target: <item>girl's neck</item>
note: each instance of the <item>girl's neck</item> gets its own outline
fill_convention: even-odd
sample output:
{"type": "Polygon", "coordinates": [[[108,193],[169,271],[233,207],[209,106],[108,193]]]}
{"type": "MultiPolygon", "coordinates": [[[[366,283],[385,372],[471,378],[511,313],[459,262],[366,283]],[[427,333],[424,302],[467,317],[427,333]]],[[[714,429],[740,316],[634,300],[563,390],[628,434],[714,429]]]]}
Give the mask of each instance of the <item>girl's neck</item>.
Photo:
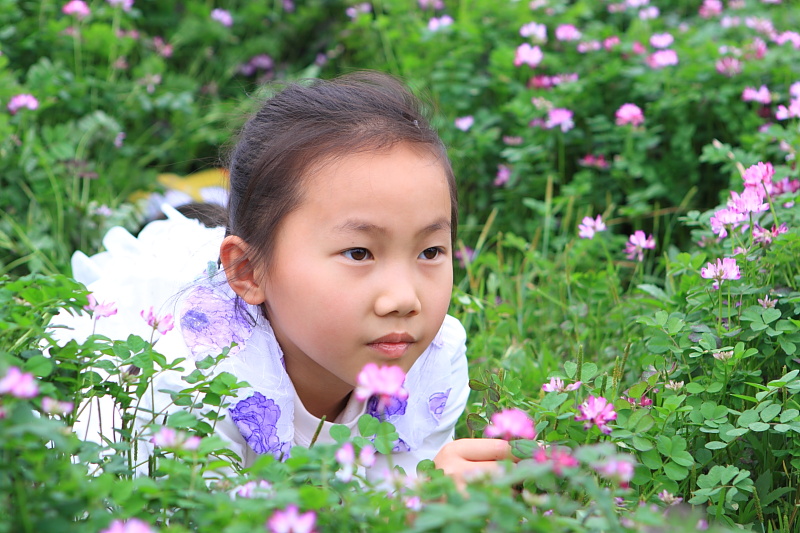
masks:
{"type": "Polygon", "coordinates": [[[327,422],[334,422],[344,409],[349,401],[351,391],[346,393],[343,397],[331,395],[331,391],[313,387],[304,387],[302,383],[295,383],[295,389],[300,400],[307,411],[314,416],[321,419],[324,417],[327,422]]]}
{"type": "Polygon", "coordinates": [[[308,361],[297,361],[285,352],[284,357],[284,364],[298,397],[308,412],[318,418],[325,417],[326,421],[333,422],[344,409],[348,402],[353,387],[344,383],[331,376],[327,379],[322,379],[310,366],[308,361]]]}

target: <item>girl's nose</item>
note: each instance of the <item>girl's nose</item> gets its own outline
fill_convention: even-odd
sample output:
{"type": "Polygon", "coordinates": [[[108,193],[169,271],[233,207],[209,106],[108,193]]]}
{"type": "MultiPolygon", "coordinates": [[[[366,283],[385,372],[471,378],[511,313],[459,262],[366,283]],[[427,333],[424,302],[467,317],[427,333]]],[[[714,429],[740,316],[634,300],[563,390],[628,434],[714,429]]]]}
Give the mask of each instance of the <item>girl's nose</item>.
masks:
{"type": "Polygon", "coordinates": [[[418,314],[421,310],[421,302],[418,295],[417,289],[410,276],[395,274],[387,277],[375,303],[375,311],[377,315],[384,316],[395,314],[399,316],[412,316],[418,314]]]}

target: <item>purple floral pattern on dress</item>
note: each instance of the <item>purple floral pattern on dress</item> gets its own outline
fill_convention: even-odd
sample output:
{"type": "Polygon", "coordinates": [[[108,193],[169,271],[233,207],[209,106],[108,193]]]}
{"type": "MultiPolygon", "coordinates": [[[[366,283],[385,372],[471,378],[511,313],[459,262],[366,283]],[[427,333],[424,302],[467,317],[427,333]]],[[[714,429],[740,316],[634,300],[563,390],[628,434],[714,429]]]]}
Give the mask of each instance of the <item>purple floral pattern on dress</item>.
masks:
{"type": "Polygon", "coordinates": [[[280,407],[271,399],[266,398],[263,394],[256,391],[253,395],[244,400],[238,402],[234,407],[229,410],[232,419],[249,446],[258,454],[272,453],[278,459],[287,456],[290,448],[290,443],[280,441],[276,427],[281,414],[280,407]]]}
{"type": "Polygon", "coordinates": [[[397,415],[405,415],[407,404],[407,399],[400,400],[396,397],[392,397],[388,402],[384,402],[382,406],[378,395],[372,395],[367,402],[366,413],[384,422],[389,417],[397,415]]]}
{"type": "Polygon", "coordinates": [[[398,438],[392,450],[393,453],[402,453],[411,451],[411,447],[402,439],[398,438]]]}
{"type": "Polygon", "coordinates": [[[199,286],[194,288],[184,302],[180,320],[181,327],[185,342],[195,356],[217,355],[224,348],[236,342],[237,346],[231,349],[230,354],[234,354],[239,351],[252,332],[253,326],[237,308],[235,299],[229,297],[221,291],[216,291],[206,286],[199,286]]]}
{"type": "Polygon", "coordinates": [[[434,418],[438,421],[440,420],[443,413],[450,393],[452,389],[450,388],[443,392],[439,392],[432,394],[429,398],[429,405],[430,411],[434,418]]]}

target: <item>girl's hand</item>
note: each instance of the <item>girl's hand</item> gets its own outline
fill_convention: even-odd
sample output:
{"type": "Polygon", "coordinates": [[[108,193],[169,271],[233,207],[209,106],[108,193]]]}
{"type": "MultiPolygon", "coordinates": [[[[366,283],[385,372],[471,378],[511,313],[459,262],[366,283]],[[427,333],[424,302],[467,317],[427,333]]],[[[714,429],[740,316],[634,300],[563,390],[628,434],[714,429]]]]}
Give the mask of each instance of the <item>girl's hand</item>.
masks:
{"type": "Polygon", "coordinates": [[[434,459],[435,465],[453,478],[459,488],[463,488],[467,480],[481,473],[492,473],[501,469],[499,461],[509,459],[519,461],[511,452],[511,446],[505,440],[481,438],[466,438],[456,440],[448,443],[441,449],[434,459]]]}

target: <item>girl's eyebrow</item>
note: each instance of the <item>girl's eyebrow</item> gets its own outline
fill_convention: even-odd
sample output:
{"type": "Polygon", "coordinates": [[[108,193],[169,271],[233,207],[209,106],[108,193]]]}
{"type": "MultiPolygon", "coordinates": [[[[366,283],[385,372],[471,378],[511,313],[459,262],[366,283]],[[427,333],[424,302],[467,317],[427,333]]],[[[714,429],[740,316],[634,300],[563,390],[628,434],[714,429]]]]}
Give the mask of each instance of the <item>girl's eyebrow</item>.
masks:
{"type": "MultiPolygon", "coordinates": [[[[369,222],[357,219],[348,219],[342,223],[335,226],[333,230],[338,233],[352,232],[383,235],[388,234],[388,229],[369,222]]],[[[441,231],[445,231],[450,234],[451,228],[451,223],[449,219],[442,218],[424,227],[417,232],[417,236],[424,236],[441,231]]]]}

